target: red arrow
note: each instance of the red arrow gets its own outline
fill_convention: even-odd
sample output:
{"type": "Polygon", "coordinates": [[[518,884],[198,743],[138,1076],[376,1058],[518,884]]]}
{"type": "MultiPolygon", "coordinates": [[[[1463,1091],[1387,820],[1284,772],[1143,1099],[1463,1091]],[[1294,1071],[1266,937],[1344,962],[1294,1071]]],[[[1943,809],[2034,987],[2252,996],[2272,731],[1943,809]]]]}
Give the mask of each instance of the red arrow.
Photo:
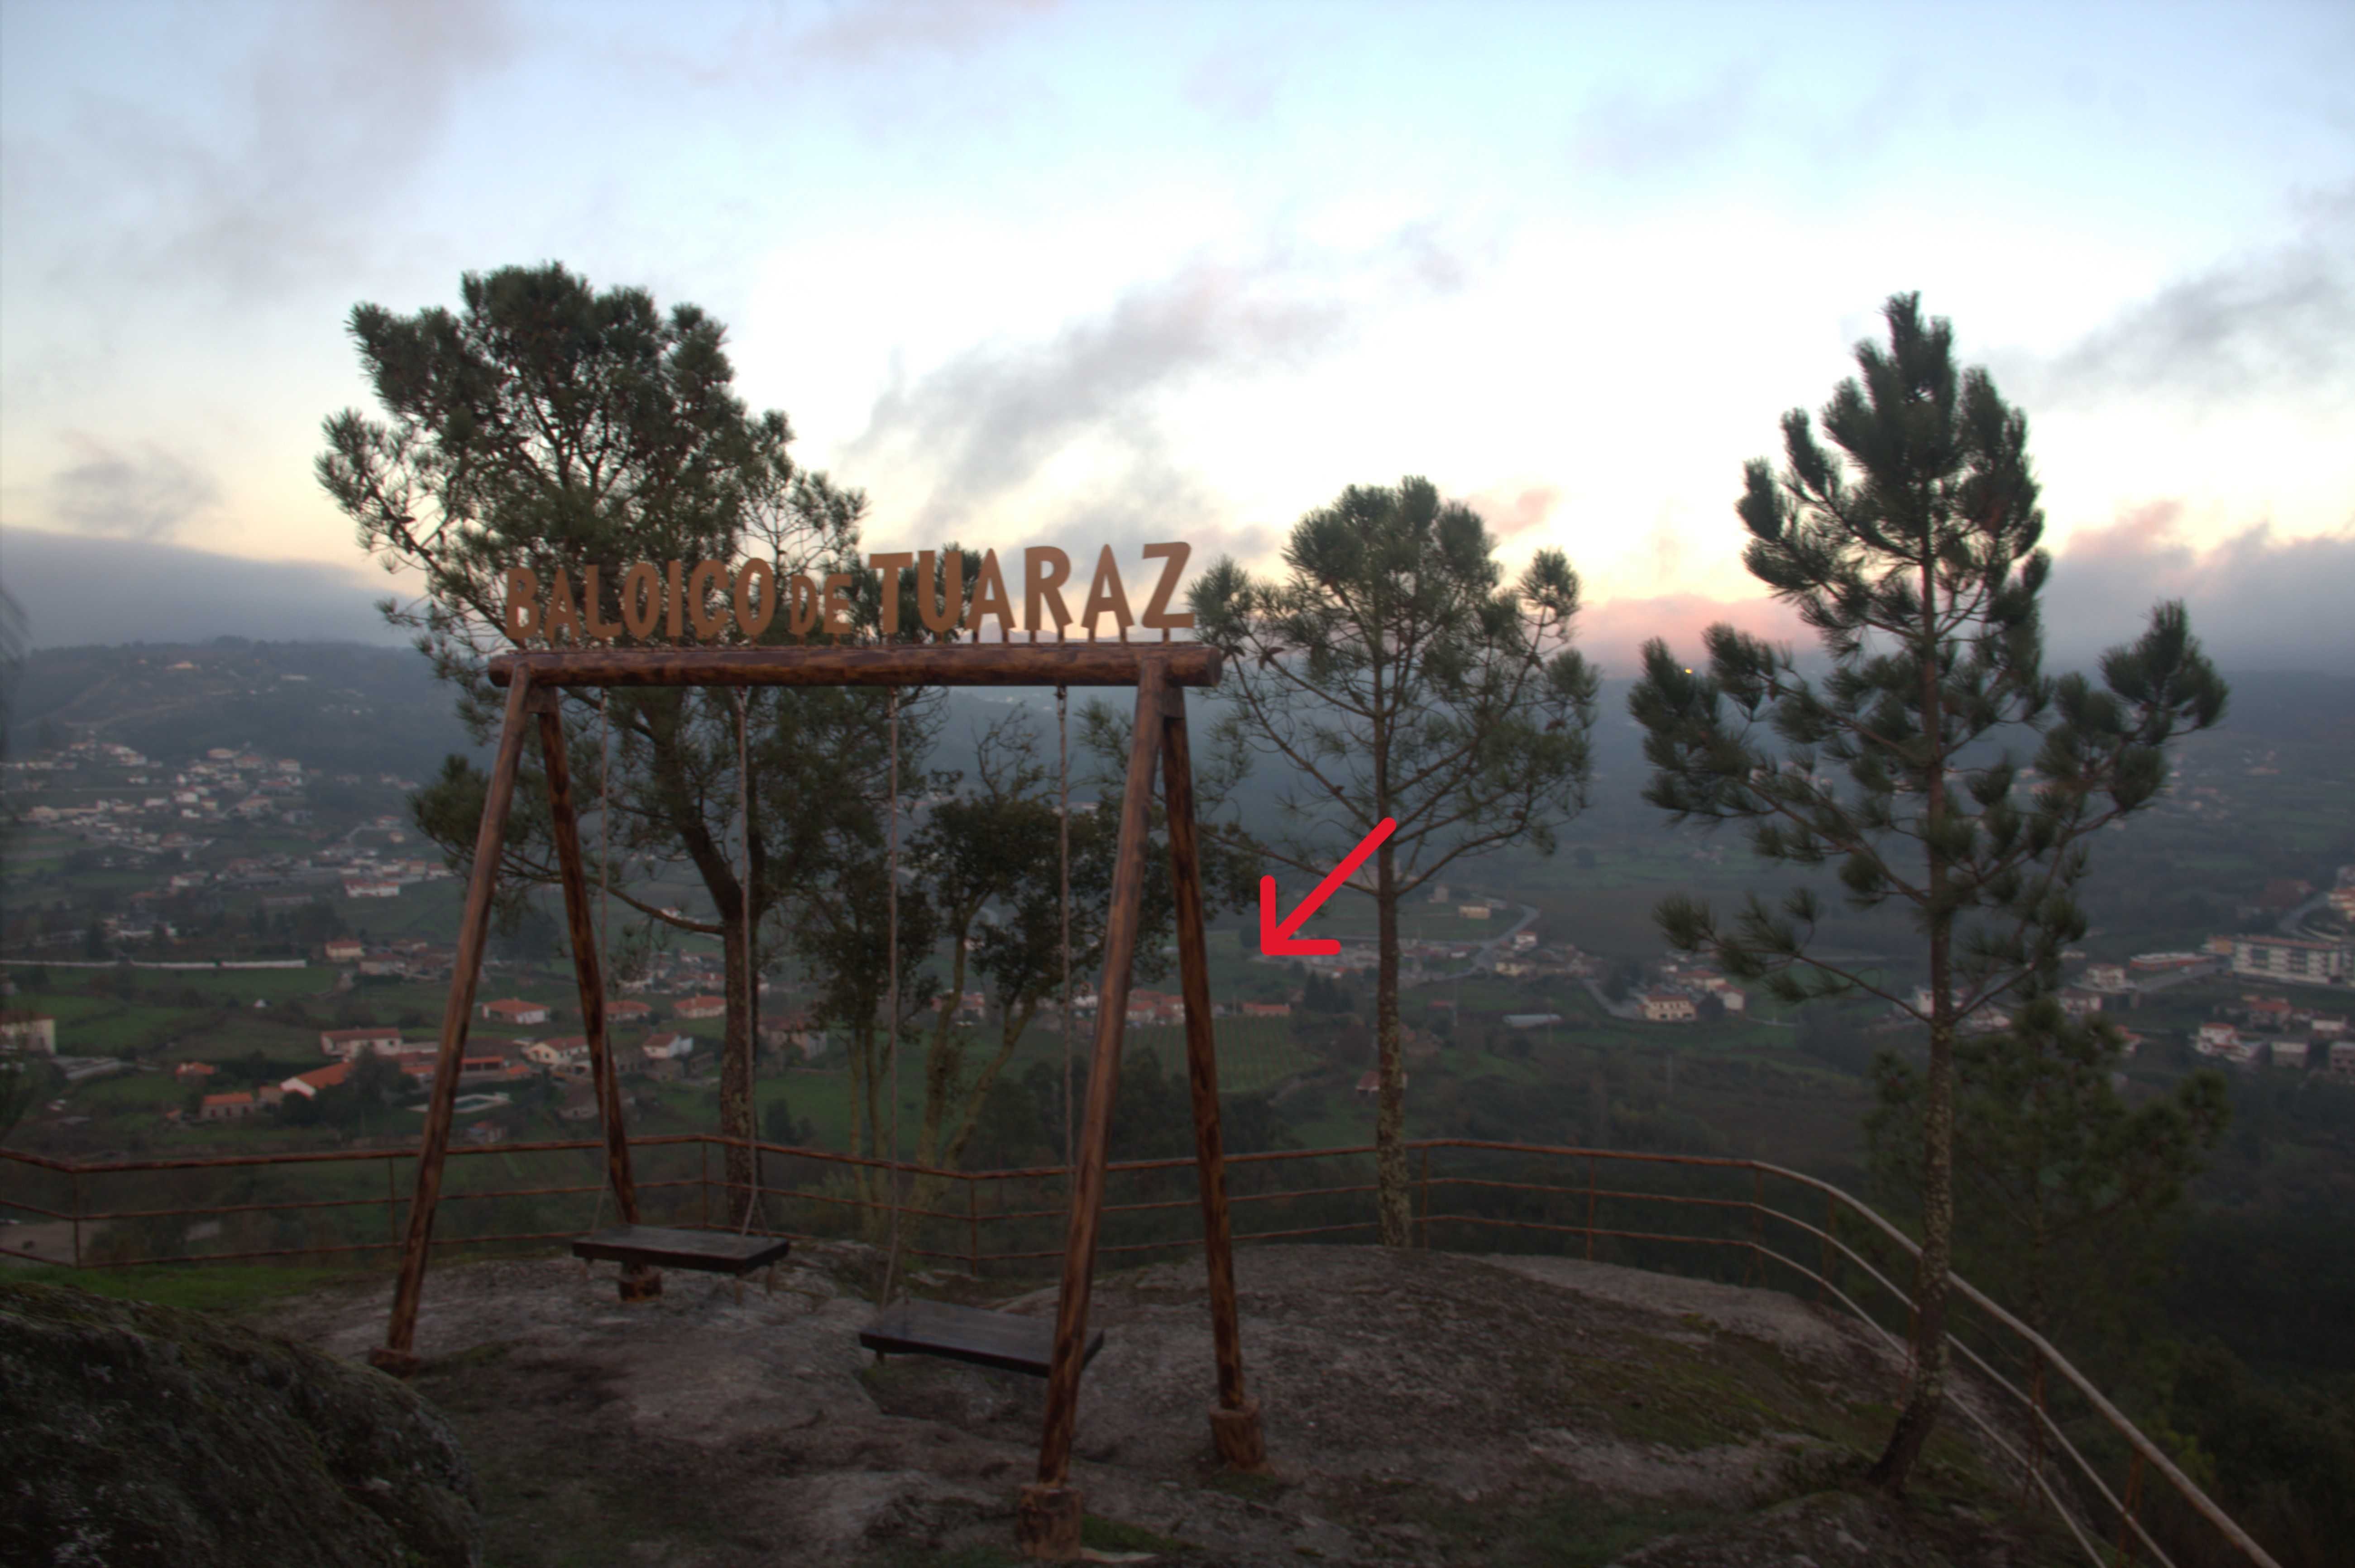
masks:
{"type": "Polygon", "coordinates": [[[1297,939],[1293,934],[1397,827],[1394,818],[1386,816],[1357,845],[1334,870],[1326,876],[1291,915],[1278,923],[1276,913],[1277,885],[1273,875],[1262,878],[1260,908],[1263,952],[1267,956],[1336,955],[1341,948],[1337,938],[1297,939]]]}

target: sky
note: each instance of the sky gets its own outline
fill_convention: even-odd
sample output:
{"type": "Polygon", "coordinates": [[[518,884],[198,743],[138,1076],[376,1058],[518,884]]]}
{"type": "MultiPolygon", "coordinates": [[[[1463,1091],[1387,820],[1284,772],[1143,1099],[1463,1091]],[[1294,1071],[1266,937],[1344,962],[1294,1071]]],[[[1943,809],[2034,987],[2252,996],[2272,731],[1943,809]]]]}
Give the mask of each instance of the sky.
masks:
{"type": "Polygon", "coordinates": [[[783,5],[0,3],[0,572],[39,645],[202,634],[378,635],[366,605],[385,586],[311,475],[324,417],[370,400],[344,324],[354,304],[453,305],[463,272],[550,260],[725,321],[742,396],[791,417],[798,460],[868,494],[870,548],[1115,544],[1176,539],[1267,567],[1290,525],[1347,486],[1420,474],[1483,511],[1509,562],[1559,546],[1584,577],[1588,644],[1622,674],[1644,635],[1689,641],[1712,618],[1787,627],[1743,573],[1733,507],[1744,459],[1775,453],[1782,411],[1823,404],[1891,292],[1916,291],[2027,416],[2059,566],[2047,603],[2055,647],[2073,655],[2130,635],[2154,598],[2181,594],[2213,650],[2244,667],[2355,667],[2355,7],[2288,5],[1071,4],[1000,0],[783,5]]]}

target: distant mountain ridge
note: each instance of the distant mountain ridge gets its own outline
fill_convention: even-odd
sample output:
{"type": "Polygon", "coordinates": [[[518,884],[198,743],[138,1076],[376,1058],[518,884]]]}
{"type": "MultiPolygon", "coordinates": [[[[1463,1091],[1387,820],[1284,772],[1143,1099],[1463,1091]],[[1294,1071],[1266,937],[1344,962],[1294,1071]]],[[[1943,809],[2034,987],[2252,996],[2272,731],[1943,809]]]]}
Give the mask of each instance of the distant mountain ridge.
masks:
{"type": "Polygon", "coordinates": [[[412,649],[336,642],[261,642],[227,636],[198,645],[129,644],[35,650],[25,659],[9,708],[8,755],[27,756],[47,733],[117,741],[167,762],[218,746],[253,745],[327,770],[423,779],[452,752],[475,752],[453,711],[451,693],[433,679],[425,659],[412,649]]]}
{"type": "MultiPolygon", "coordinates": [[[[46,724],[168,758],[246,743],[294,754],[319,767],[422,780],[453,751],[481,757],[453,714],[451,692],[433,679],[425,660],[411,648],[329,641],[271,642],[223,637],[195,644],[134,643],[36,649],[24,659],[9,709],[8,755],[24,757],[35,748],[46,724]]],[[[2233,697],[2218,741],[2355,744],[2355,677],[2297,671],[2228,672],[2233,697]]],[[[974,766],[974,742],[991,721],[1025,708],[1032,714],[1050,766],[1055,752],[1053,703],[1050,693],[948,692],[931,766],[962,772],[974,766]]],[[[1595,758],[1598,784],[1615,786],[1641,770],[1640,734],[1625,713],[1626,680],[1605,681],[1598,705],[1595,758]]],[[[1271,804],[1272,769],[1263,758],[1239,803],[1260,810],[1271,804]]],[[[1125,693],[1073,692],[1074,741],[1081,709],[1091,699],[1109,700],[1117,713],[1128,710],[1125,693]]],[[[1215,698],[1196,700],[1196,723],[1208,731],[1215,698]]],[[[1075,787],[1088,771],[1087,760],[1074,756],[1075,787]]]]}

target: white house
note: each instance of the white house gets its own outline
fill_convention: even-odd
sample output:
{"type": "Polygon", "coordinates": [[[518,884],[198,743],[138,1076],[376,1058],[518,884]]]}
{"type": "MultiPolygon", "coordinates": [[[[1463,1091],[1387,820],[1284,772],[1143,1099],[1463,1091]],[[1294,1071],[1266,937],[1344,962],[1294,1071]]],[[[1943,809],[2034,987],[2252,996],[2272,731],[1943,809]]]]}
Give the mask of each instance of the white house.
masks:
{"type": "Polygon", "coordinates": [[[584,1060],[587,1053],[587,1044],[584,1037],[557,1037],[545,1040],[527,1042],[521,1052],[527,1061],[542,1068],[554,1069],[564,1067],[584,1060]]]}
{"type": "Polygon", "coordinates": [[[2293,983],[2314,984],[2346,984],[2355,965],[2350,963],[2349,948],[2345,944],[2280,936],[2245,935],[2232,938],[2232,968],[2236,974],[2293,983]]]}
{"type": "Polygon", "coordinates": [[[0,1012],[0,1049],[56,1055],[56,1021],[53,1016],[23,1010],[11,1009],[0,1012]]]}
{"type": "Polygon", "coordinates": [[[400,1029],[389,1028],[359,1028],[323,1031],[319,1036],[323,1055],[350,1061],[365,1052],[384,1055],[396,1054],[401,1051],[403,1043],[400,1029]]]}
{"type": "Polygon", "coordinates": [[[1642,995],[1640,1001],[1644,1019],[1647,1021],[1670,1022],[1695,1021],[1699,1015],[1693,997],[1679,993],[1663,992],[1648,992],[1642,995]]]}

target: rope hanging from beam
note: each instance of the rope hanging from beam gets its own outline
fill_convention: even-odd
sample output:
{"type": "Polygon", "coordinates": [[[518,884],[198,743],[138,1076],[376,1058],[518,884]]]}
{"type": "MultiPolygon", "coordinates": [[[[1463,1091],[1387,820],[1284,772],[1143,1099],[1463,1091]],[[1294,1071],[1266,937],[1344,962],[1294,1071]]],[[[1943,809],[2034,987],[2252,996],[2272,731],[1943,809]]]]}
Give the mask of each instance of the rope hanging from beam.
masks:
{"type": "Polygon", "coordinates": [[[898,793],[900,755],[899,692],[895,688],[888,695],[889,765],[887,790],[889,822],[887,894],[887,979],[886,1026],[888,1031],[890,1116],[889,1176],[891,1189],[890,1250],[880,1302],[887,1305],[891,1299],[900,1260],[902,1188],[900,1160],[899,1060],[900,1051],[898,890],[900,870],[898,793]]]}

